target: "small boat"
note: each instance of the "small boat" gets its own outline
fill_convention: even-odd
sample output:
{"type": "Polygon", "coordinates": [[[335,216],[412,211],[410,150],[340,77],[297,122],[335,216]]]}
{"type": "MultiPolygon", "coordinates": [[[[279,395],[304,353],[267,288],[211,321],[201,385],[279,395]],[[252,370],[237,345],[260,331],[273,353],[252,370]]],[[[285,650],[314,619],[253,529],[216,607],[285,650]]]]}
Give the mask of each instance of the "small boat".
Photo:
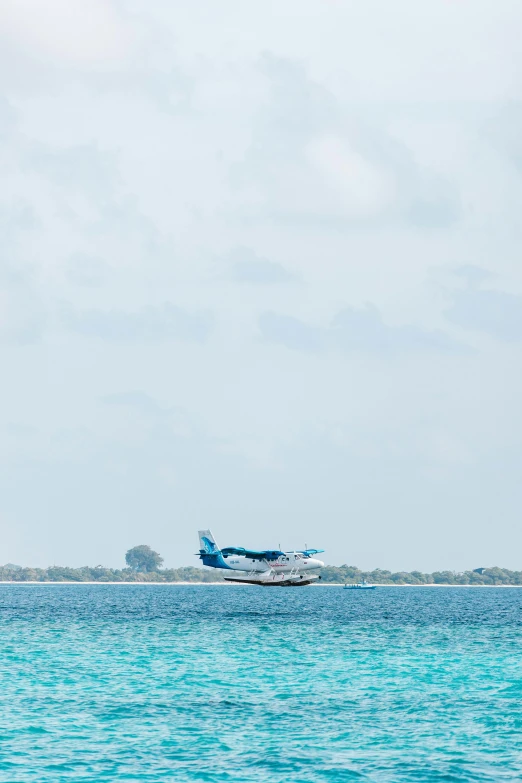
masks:
{"type": "Polygon", "coordinates": [[[369,584],[365,581],[364,581],[360,583],[348,584],[344,584],[344,589],[359,590],[375,590],[377,586],[369,584]]]}

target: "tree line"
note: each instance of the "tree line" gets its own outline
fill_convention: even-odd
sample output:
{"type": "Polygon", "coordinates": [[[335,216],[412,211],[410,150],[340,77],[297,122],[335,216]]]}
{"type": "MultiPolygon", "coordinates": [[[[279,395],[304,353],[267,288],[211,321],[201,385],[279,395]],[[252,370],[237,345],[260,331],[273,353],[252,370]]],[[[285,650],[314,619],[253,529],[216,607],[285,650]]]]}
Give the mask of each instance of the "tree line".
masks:
{"type": "Polygon", "coordinates": [[[9,566],[0,567],[0,581],[11,582],[156,582],[160,583],[191,582],[199,583],[204,582],[214,583],[223,581],[222,576],[211,571],[192,567],[141,572],[131,568],[121,569],[113,569],[100,566],[91,567],[87,566],[76,568],[56,566],[45,568],[13,568],[9,566]]]}
{"type": "MultiPolygon", "coordinates": [[[[128,550],[125,556],[127,567],[123,569],[111,569],[100,565],[93,567],[87,566],[76,568],[54,566],[46,568],[24,568],[12,565],[0,566],[0,581],[20,582],[143,582],[176,583],[176,582],[211,583],[224,582],[223,570],[206,568],[186,567],[174,569],[162,569],[163,557],[146,545],[140,545],[128,550]]],[[[371,571],[363,571],[354,566],[343,565],[338,567],[334,566],[326,566],[321,569],[321,579],[323,583],[339,584],[366,581],[373,584],[392,585],[522,585],[522,571],[513,571],[497,567],[485,568],[462,572],[446,571],[423,573],[419,571],[405,572],[394,572],[378,569],[371,571]]]]}
{"type": "Polygon", "coordinates": [[[364,581],[375,584],[429,585],[433,584],[450,585],[522,585],[522,571],[514,571],[498,567],[483,568],[462,572],[458,572],[446,570],[429,573],[423,573],[419,571],[405,572],[393,572],[386,570],[377,569],[370,571],[363,571],[354,566],[343,565],[339,567],[326,566],[321,569],[321,578],[323,582],[332,583],[357,583],[364,581]]]}

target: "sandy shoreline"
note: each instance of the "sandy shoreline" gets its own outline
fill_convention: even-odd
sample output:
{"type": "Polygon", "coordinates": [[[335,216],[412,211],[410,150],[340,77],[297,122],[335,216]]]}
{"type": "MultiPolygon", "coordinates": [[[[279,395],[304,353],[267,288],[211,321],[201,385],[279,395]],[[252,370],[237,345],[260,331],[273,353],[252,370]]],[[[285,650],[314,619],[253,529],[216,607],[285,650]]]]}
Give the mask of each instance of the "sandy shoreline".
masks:
{"type": "MultiPolygon", "coordinates": [[[[126,586],[137,586],[144,587],[159,586],[166,587],[189,586],[208,586],[231,587],[245,586],[249,587],[256,586],[250,584],[242,585],[236,582],[231,583],[221,582],[211,583],[213,582],[130,582],[74,581],[0,581],[0,585],[19,585],[17,586],[29,585],[62,586],[67,585],[126,586]]],[[[440,584],[421,584],[417,585],[407,584],[376,584],[376,588],[474,588],[522,588],[522,585],[462,585],[440,584]]],[[[341,583],[326,583],[309,585],[313,587],[335,588],[342,588],[345,586],[341,583]]]]}

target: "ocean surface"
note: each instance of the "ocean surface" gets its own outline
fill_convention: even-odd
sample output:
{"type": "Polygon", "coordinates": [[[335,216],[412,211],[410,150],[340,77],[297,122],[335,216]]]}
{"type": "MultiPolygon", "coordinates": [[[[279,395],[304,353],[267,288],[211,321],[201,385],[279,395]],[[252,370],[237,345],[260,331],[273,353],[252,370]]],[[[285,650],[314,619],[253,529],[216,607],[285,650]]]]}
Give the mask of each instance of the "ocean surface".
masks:
{"type": "Polygon", "coordinates": [[[309,783],[317,781],[433,782],[522,781],[522,589],[468,588],[379,588],[374,591],[345,591],[334,586],[292,589],[199,585],[61,585],[0,585],[0,781],[40,783],[126,781],[309,783]]]}

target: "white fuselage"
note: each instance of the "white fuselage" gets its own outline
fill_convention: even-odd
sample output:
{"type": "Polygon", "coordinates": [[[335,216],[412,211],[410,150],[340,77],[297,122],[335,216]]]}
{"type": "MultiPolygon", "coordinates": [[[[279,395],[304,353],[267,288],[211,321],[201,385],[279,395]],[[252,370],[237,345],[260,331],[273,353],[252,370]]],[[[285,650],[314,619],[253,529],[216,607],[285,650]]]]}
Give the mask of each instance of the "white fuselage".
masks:
{"type": "Polygon", "coordinates": [[[316,558],[308,557],[301,553],[293,552],[286,552],[275,560],[246,558],[248,557],[233,555],[228,555],[223,558],[227,568],[250,573],[254,572],[263,573],[271,571],[283,574],[289,574],[296,571],[309,571],[323,567],[324,563],[316,558]]]}

